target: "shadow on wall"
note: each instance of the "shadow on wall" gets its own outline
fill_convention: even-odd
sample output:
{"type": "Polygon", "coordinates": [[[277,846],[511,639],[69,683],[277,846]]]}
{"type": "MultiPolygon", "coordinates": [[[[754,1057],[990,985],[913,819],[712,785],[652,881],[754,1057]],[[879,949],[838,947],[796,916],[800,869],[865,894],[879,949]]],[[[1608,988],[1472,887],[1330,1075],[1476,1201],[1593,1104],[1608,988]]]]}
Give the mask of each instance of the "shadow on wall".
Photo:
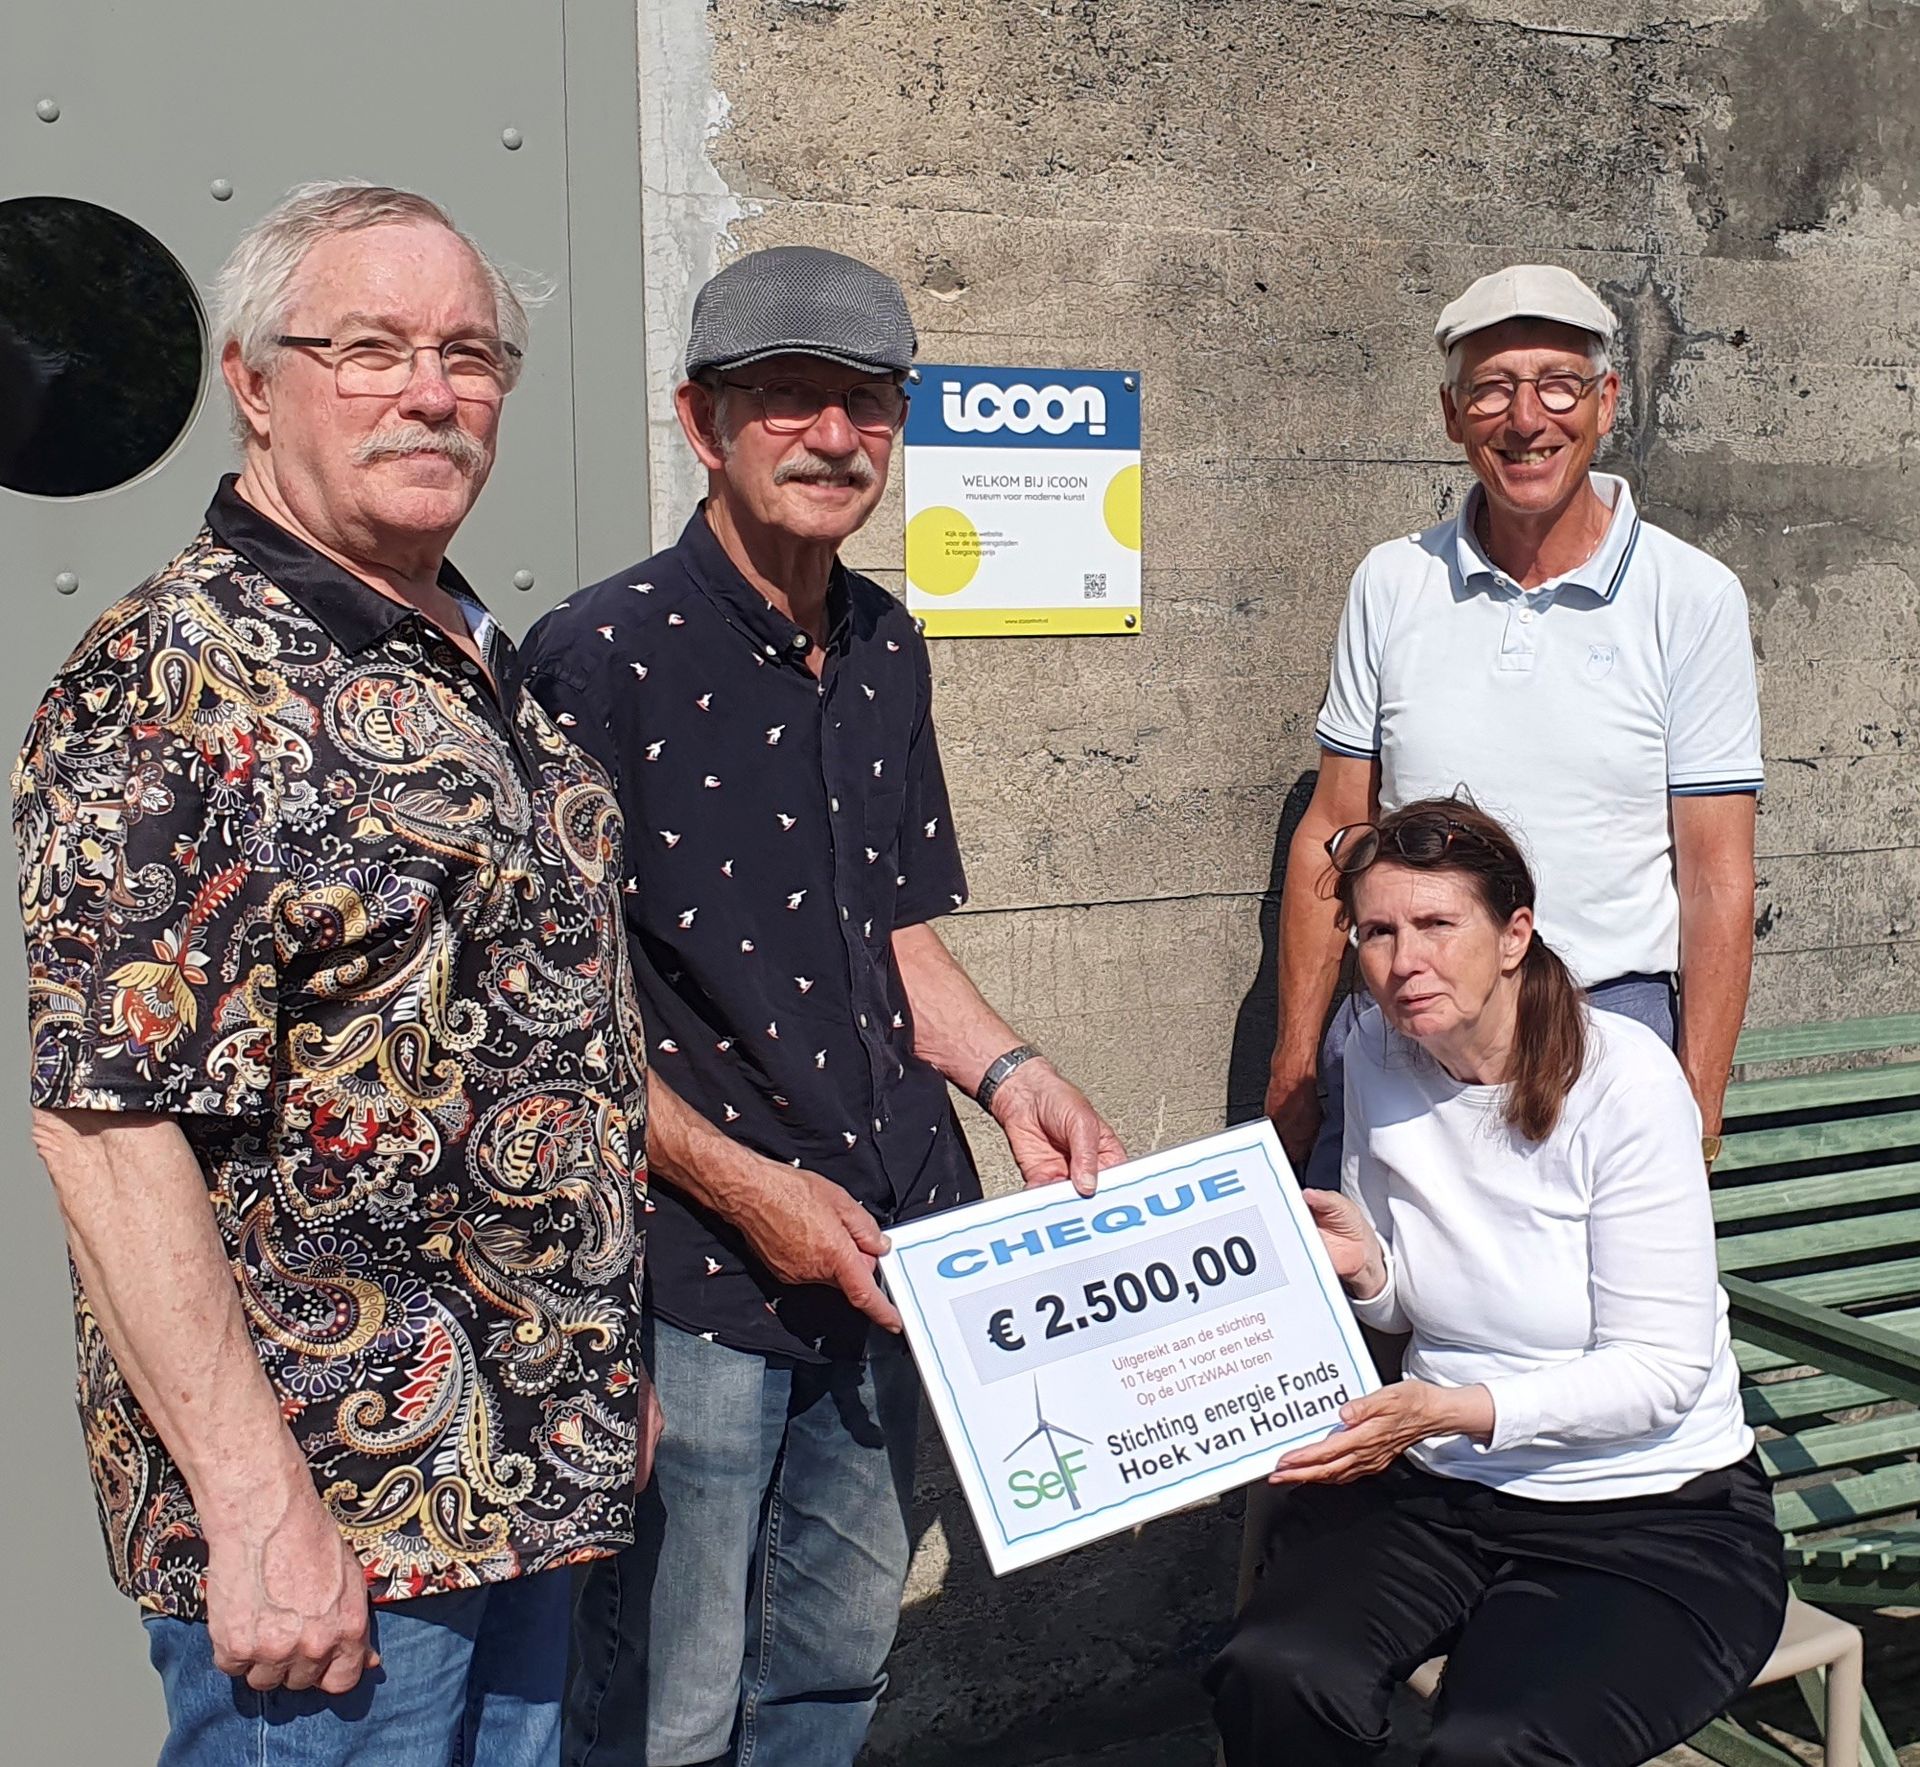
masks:
{"type": "Polygon", "coordinates": [[[1258,967],[1251,985],[1236,1014],[1227,1079],[1224,1125],[1248,1121],[1262,1114],[1278,1019],[1278,991],[1279,917],[1290,843],[1317,785],[1317,769],[1301,773],[1288,793],[1274,838],[1268,883],[1262,896],[1258,919],[1261,943],[1258,967]]]}
{"type": "MultiPolygon", "coordinates": [[[[1245,1500],[1239,1492],[1006,1578],[993,1578],[943,1442],[929,1422],[920,1449],[912,1524],[917,1560],[948,1555],[934,1588],[910,1592],[889,1670],[892,1685],[878,1713],[862,1767],[1054,1767],[1148,1738],[1166,1738],[1163,1767],[1212,1759],[1211,1743],[1191,1740],[1208,1725],[1200,1674],[1227,1635],[1236,1580],[1245,1500]]],[[[1310,770],[1297,777],[1284,802],[1259,913],[1260,949],[1234,1027],[1222,1124],[1242,1122],[1261,1114],[1276,1023],[1279,911],[1289,846],[1318,779],[1310,770]]]]}

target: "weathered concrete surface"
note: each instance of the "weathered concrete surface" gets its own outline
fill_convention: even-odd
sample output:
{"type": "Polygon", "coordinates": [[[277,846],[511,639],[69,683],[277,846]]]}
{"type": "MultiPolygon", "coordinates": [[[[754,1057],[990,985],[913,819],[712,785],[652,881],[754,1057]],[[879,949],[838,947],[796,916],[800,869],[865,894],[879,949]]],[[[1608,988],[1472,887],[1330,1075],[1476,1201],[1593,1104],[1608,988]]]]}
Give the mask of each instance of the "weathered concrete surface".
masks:
{"type": "MultiPolygon", "coordinates": [[[[1310,784],[1326,650],[1350,570],[1370,544],[1452,510],[1466,483],[1438,425],[1431,317],[1470,277],[1512,259],[1559,259],[1599,284],[1624,313],[1626,396],[1611,457],[1652,517],[1730,561],[1750,588],[1769,766],[1753,1022],[1913,1007],[1920,952],[1920,596],[1914,387],[1920,352],[1920,7],[1877,0],[1026,0],[648,0],[644,106],[654,362],[674,361],[690,289],[727,254],[802,239],[856,251],[901,276],[931,358],[1138,367],[1146,376],[1146,634],[1136,639],[947,642],[936,647],[943,746],[976,894],[951,939],[992,997],[1090,1086],[1136,1148],[1177,1141],[1257,1110],[1273,1016],[1272,939],[1283,822],[1310,784]]],[[[1199,1719],[1192,1677],[1221,1630],[1237,1525],[1219,1506],[993,1585],[935,1444],[923,1467],[923,1536],[890,1695],[873,1734],[874,1766],[1079,1761],[1199,1719]]],[[[657,532],[682,519],[693,483],[673,431],[660,427],[654,461],[657,532]]],[[[898,586],[898,489],[853,556],[898,586]]],[[[1169,1733],[1157,1763],[1207,1756],[1169,1733]]]]}

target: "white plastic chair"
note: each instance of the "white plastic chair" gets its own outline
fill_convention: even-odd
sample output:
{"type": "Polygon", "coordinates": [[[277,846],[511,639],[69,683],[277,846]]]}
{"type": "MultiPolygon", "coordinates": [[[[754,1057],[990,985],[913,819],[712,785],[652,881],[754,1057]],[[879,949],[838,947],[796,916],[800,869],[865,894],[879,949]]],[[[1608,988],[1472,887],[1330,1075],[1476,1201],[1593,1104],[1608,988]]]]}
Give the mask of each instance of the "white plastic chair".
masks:
{"type": "MultiPolygon", "coordinates": [[[[1795,1677],[1817,1676],[1824,1685],[1822,1698],[1802,1680],[1812,1710],[1820,1716],[1826,1767],[1859,1767],[1863,1673],[1863,1639],[1858,1627],[1789,1596],[1780,1642],[1751,1685],[1758,1687],[1795,1677]]],[[[1440,1685],[1447,1659],[1438,1656],[1420,1665],[1408,1678],[1408,1685],[1423,1698],[1431,1698],[1440,1685]]],[[[1727,1759],[1756,1759],[1756,1753],[1744,1753],[1727,1759]]],[[[1742,1736],[1741,1742],[1752,1748],[1753,1741],[1742,1736]]],[[[1777,1752],[1760,1745],[1771,1756],[1777,1752]]]]}

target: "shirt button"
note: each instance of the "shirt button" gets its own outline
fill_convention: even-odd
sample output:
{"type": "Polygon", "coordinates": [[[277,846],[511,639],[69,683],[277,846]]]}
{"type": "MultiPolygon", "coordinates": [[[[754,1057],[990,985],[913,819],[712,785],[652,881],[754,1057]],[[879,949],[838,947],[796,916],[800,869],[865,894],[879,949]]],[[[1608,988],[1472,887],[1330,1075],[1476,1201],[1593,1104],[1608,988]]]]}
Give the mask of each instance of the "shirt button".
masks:
{"type": "Polygon", "coordinates": [[[1522,609],[1519,614],[1519,618],[1522,623],[1531,623],[1535,617],[1532,609],[1522,609]]]}
{"type": "Polygon", "coordinates": [[[863,1029],[868,1028],[868,1016],[862,1012],[858,1017],[859,1026],[863,1029]]]}
{"type": "Polygon", "coordinates": [[[791,647],[797,652],[803,654],[810,648],[810,640],[805,634],[796,633],[791,640],[791,647]]]}
{"type": "Polygon", "coordinates": [[[476,677],[480,672],[479,665],[469,659],[463,659],[460,666],[463,673],[470,677],[476,677]]]}
{"type": "Polygon", "coordinates": [[[883,1121],[877,1118],[873,1120],[873,1128],[876,1133],[882,1132],[883,1127],[883,1121]]]}
{"type": "Polygon", "coordinates": [[[849,919],[849,912],[843,905],[840,910],[840,913],[843,923],[849,919]]]}
{"type": "Polygon", "coordinates": [[[770,658],[777,655],[777,650],[773,645],[769,644],[764,647],[764,654],[770,658]]]}
{"type": "Polygon", "coordinates": [[[837,796],[830,799],[830,808],[832,812],[837,813],[841,807],[837,796]]]}

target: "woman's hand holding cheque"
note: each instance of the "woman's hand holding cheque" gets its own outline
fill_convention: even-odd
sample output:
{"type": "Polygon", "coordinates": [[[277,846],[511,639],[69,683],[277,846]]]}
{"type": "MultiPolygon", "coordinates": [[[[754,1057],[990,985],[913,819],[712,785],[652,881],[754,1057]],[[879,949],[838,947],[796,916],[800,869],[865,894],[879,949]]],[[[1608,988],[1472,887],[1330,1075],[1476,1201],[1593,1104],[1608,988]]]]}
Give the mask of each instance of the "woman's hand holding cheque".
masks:
{"type": "MultiPolygon", "coordinates": [[[[1408,1379],[1348,1402],[1339,1412],[1341,1427],[1318,1443],[1284,1454],[1269,1479],[1274,1484],[1345,1483],[1382,1471],[1413,1443],[1429,1437],[1458,1434],[1485,1441],[1494,1424],[1492,1396],[1483,1385],[1450,1388],[1408,1379]]],[[[1350,1295],[1363,1302],[1378,1296],[1387,1284],[1385,1254],[1371,1223],[1349,1198],[1334,1192],[1310,1189],[1302,1193],[1315,1220],[1332,1267],[1350,1295]]]]}

